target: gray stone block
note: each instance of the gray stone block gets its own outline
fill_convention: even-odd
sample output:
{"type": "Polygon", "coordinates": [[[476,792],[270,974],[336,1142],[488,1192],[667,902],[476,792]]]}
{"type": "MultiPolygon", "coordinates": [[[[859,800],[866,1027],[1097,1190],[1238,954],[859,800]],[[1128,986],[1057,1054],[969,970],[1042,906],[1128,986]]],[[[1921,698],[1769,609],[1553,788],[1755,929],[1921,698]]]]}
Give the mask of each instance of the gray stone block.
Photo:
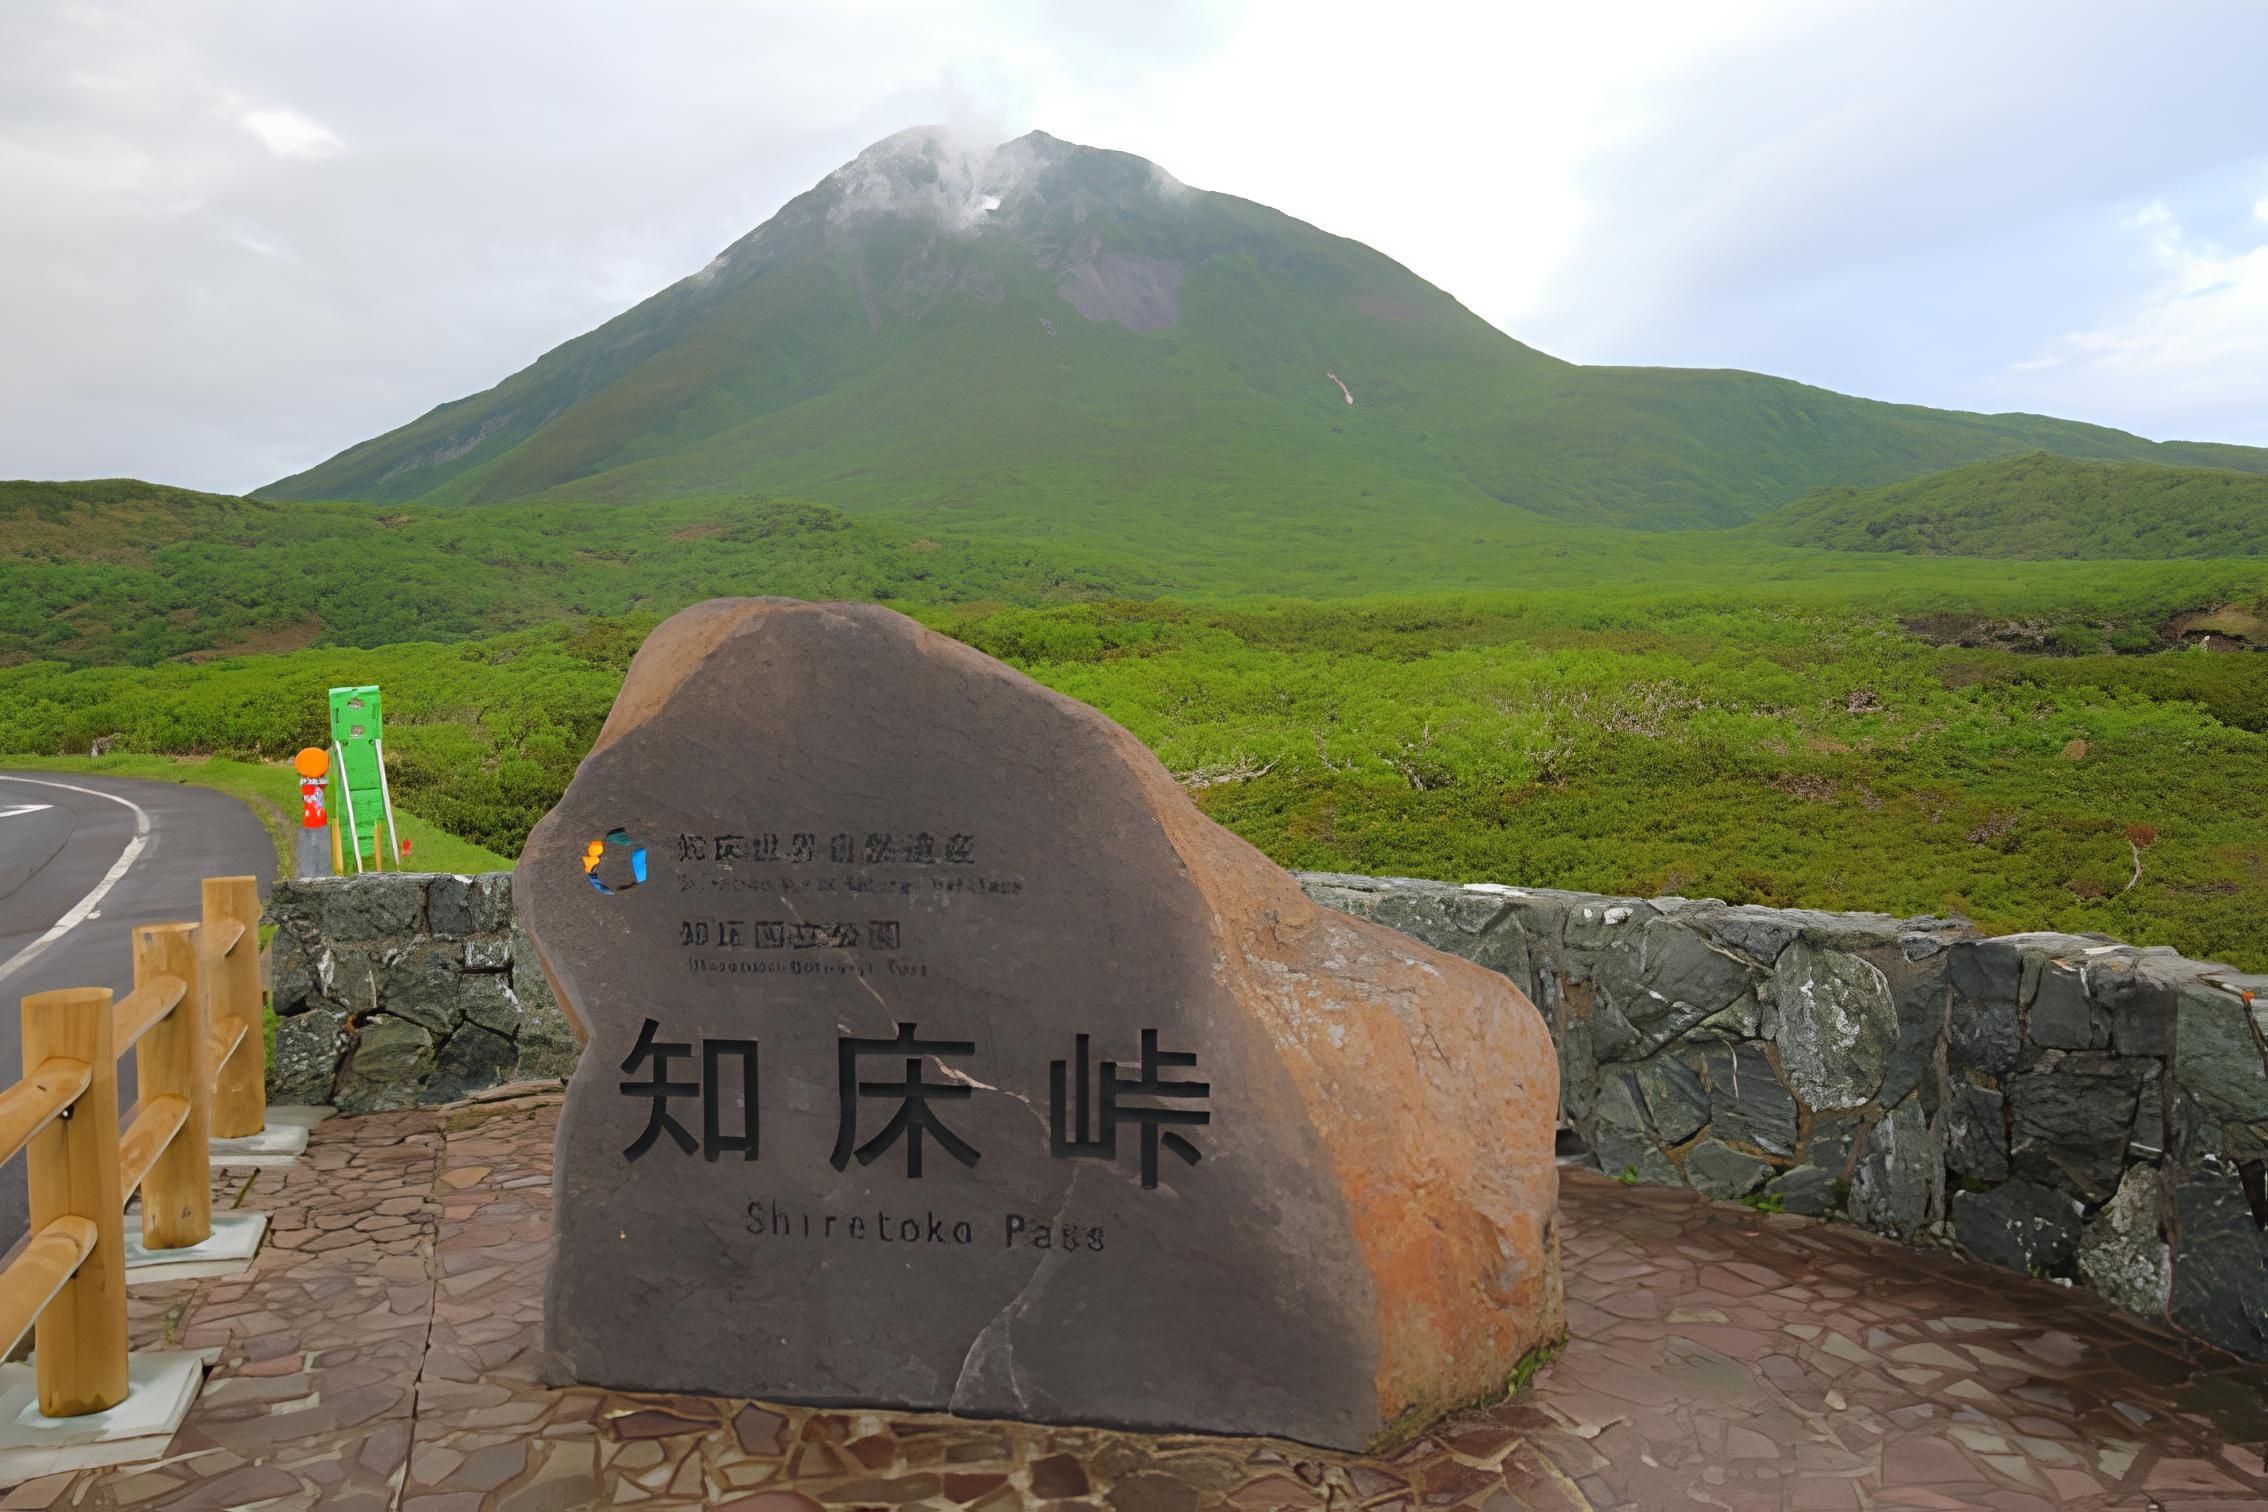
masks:
{"type": "Polygon", "coordinates": [[[520,1006],[501,973],[478,973],[461,976],[458,988],[458,1016],[508,1039],[515,1036],[519,1028],[520,1006]]]}
{"type": "Polygon", "coordinates": [[[278,927],[270,946],[271,982],[271,1003],[279,1017],[298,1014],[316,993],[316,958],[322,948],[320,937],[309,928],[295,920],[278,927]]]}
{"type": "Polygon", "coordinates": [[[1850,1216],[1861,1225],[1898,1238],[1911,1238],[1927,1219],[1935,1165],[1929,1142],[1926,1122],[1916,1099],[1909,1098],[1867,1131],[1863,1151],[1853,1175],[1849,1207],[1850,1216]]]}
{"type": "Polygon", "coordinates": [[[472,916],[472,930],[477,933],[490,934],[504,932],[509,926],[513,917],[511,888],[512,874],[508,871],[478,873],[473,877],[472,916]]]}
{"type": "Polygon", "coordinates": [[[431,934],[443,938],[458,938],[473,932],[472,907],[473,877],[462,874],[443,874],[432,877],[427,889],[428,924],[431,934]]]}
{"type": "Polygon", "coordinates": [[[1807,1216],[1823,1216],[1835,1210],[1837,1178],[1816,1166],[1798,1166],[1773,1178],[1765,1184],[1765,1195],[1780,1197],[1784,1211],[1807,1216]]]}
{"type": "Polygon", "coordinates": [[[1596,962],[1603,953],[1617,945],[1636,946],[1638,936],[1647,923],[1662,916],[1647,899],[1596,897],[1568,907],[1562,928],[1562,937],[1571,973],[1587,981],[1596,962]]]}
{"type": "Polygon", "coordinates": [[[1560,996],[1558,1010],[1547,1015],[1555,1041],[1561,1074],[1560,1093],[1563,1113],[1579,1122],[1589,1117],[1599,1092],[1600,1070],[1592,1033],[1590,1014],[1591,989],[1587,986],[1572,986],[1560,996]]]}
{"type": "Polygon", "coordinates": [[[534,1009],[522,1002],[520,1026],[516,1041],[517,1058],[512,1080],[564,1079],[573,1073],[581,1048],[563,1014],[555,1007],[534,1009]]]}
{"type": "Polygon", "coordinates": [[[2019,998],[2023,967],[2022,951],[2003,940],[1987,940],[1955,944],[1946,953],[1947,982],[1959,995],[1977,1003],[2005,1003],[2014,1008],[2019,998]]]}
{"type": "Polygon", "coordinates": [[[420,1024],[438,1035],[450,1034],[462,1017],[460,994],[463,977],[460,945],[421,936],[399,951],[384,964],[379,976],[380,1011],[420,1024]]]}
{"type": "Polygon", "coordinates": [[[2145,1062],[2148,1068],[2138,1090],[2135,1120],[2129,1134],[2127,1153],[2129,1161],[2160,1162],[2167,1153],[2166,1086],[2157,1062],[2145,1062]]]}
{"type": "Polygon", "coordinates": [[[1671,1017],[1692,1023],[1723,1009],[1751,991],[1764,977],[1751,963],[1713,946],[1703,935],[1679,922],[1656,918],[1603,953],[1593,975],[1599,990],[1641,1031],[1671,1017]]]}
{"type": "Polygon", "coordinates": [[[303,879],[285,876],[274,881],[263,910],[263,922],[281,925],[295,918],[312,918],[314,913],[313,894],[303,879]]]}
{"type": "Polygon", "coordinates": [[[2177,1324],[2204,1339],[2249,1360],[2268,1360],[2268,1239],[2251,1210],[2240,1178],[2233,1175],[2191,1176],[2173,1191],[2179,1247],[2175,1254],[2168,1315],[2177,1324]]]}
{"type": "Polygon", "coordinates": [[[315,962],[318,998],[323,1002],[346,1009],[357,1021],[378,1011],[383,960],[388,948],[378,941],[335,944],[325,949],[315,962]]]}
{"type": "Polygon", "coordinates": [[[1609,1139],[1651,1139],[1652,1135],[1641,1110],[1628,1073],[1618,1069],[1609,1069],[1602,1074],[1589,1119],[1588,1141],[1595,1149],[1609,1139]]]}
{"type": "Polygon", "coordinates": [[[1774,969],[1773,990],[1779,1021],[1777,1038],[1781,1066],[1791,1087],[1812,1109],[1860,1107],[1877,1094],[1897,1032],[1897,1008],[1885,973],[1858,955],[1820,949],[1805,939],[1788,946],[1774,969]]]}
{"type": "Polygon", "coordinates": [[[500,1084],[509,1078],[518,1055],[510,1038],[468,1022],[456,1030],[436,1052],[434,1070],[421,1100],[430,1103],[450,1102],[480,1090],[500,1084]]]}
{"type": "Polygon", "coordinates": [[[1952,1085],[1948,1109],[1947,1167],[1954,1175],[1982,1182],[1995,1183],[2007,1180],[2011,1174],[2005,1116],[2005,1100],[1999,1092],[1961,1081],[1952,1085]]]}
{"type": "Polygon", "coordinates": [[[513,966],[511,986],[525,1013],[548,1011],[554,1013],[559,1012],[557,1003],[532,941],[516,918],[512,924],[510,935],[513,966]]]}
{"type": "Polygon", "coordinates": [[[1885,974],[1891,986],[1896,1010],[1896,1037],[1886,1057],[1882,1082],[1876,1094],[1878,1102],[1891,1106],[1919,1088],[1923,1095],[1925,1111],[1935,1111],[1936,1091],[1935,1080],[1928,1075],[1945,1032],[1950,1004],[1941,966],[1934,961],[1892,960],[1885,974]]]}
{"type": "Polygon", "coordinates": [[[1572,900],[1587,899],[1587,895],[1574,894],[1542,889],[1515,889],[1501,895],[1528,941],[1532,958],[1539,954],[1555,957],[1563,947],[1565,920],[1572,900]]]}
{"type": "Polygon", "coordinates": [[[434,1071],[435,1038],[427,1029],[403,1019],[380,1016],[362,1025],[339,1080],[335,1104],[343,1114],[403,1109],[420,1104],[423,1092],[434,1071]]]}
{"type": "Polygon", "coordinates": [[[1739,953],[1765,968],[1769,968],[1802,931],[1777,911],[1749,905],[1696,909],[1686,916],[1687,923],[1704,931],[1721,946],[1739,953]]]}
{"type": "Polygon", "coordinates": [[[1728,1199],[1742,1197],[1756,1190],[1774,1171],[1767,1162],[1742,1153],[1714,1139],[1705,1139],[1686,1154],[1684,1163],[1689,1185],[1713,1198],[1728,1199]]]}
{"type": "Polygon", "coordinates": [[[1681,1056],[1674,1053],[1658,1056],[1632,1068],[1647,1116],[1658,1136],[1668,1144],[1677,1145],[1693,1135],[1708,1121],[1710,1110],[1709,1094],[1699,1075],[1681,1056]]]}
{"type": "Polygon", "coordinates": [[[2081,1231],[2081,1206],[2067,1195],[2016,1179],[1984,1192],[1958,1192],[1952,1198],[1951,1221],[1957,1241],[1976,1258],[2019,1272],[2043,1276],[2067,1274],[2075,1260],[2081,1231]]]}
{"type": "Polygon", "coordinates": [[[503,935],[469,936],[463,942],[464,965],[468,971],[506,971],[513,964],[509,937],[503,935]]]}
{"type": "Polygon", "coordinates": [[[1536,1001],[1535,976],[1524,930],[1518,918],[1508,909],[1462,953],[1476,964],[1504,975],[1532,1001],[1536,1001]]]}
{"type": "Polygon", "coordinates": [[[339,1009],[316,1005],[278,1022],[273,1056],[266,1070],[267,1099],[278,1104],[323,1105],[331,1102],[343,1052],[352,1039],[345,1029],[346,1015],[339,1009]]]}
{"type": "Polygon", "coordinates": [[[317,914],[323,934],[333,941],[374,939],[410,935],[424,928],[426,874],[408,873],[370,873],[359,876],[325,879],[308,885],[317,893],[317,914]]]}
{"type": "Polygon", "coordinates": [[[2080,961],[2050,960],[2044,963],[2025,1018],[2030,1040],[2043,1047],[2076,1050],[2106,1049],[2110,1042],[2110,1015],[2089,997],[2080,961]]]}
{"type": "Polygon", "coordinates": [[[1815,1115],[1803,1147],[1803,1157],[1808,1164],[1826,1172],[1835,1179],[1849,1179],[1865,1127],[1860,1115],[1846,1112],[1829,1112],[1815,1115]]]}
{"type": "Polygon", "coordinates": [[[2247,1122],[2268,1121],[2268,1055],[2240,995],[2201,980],[2183,988],[2178,995],[2176,1040],[2171,1067],[2176,1083],[2217,1120],[2247,1122]]]}
{"type": "Polygon", "coordinates": [[[1947,1027],[1947,1063],[1955,1076],[1973,1072],[1994,1077],[2005,1076],[2018,1066],[2022,1050],[2020,1015],[2014,996],[1979,999],[1955,991],[1950,1003],[1947,1027]]]}
{"type": "Polygon", "coordinates": [[[1879,913],[1836,913],[1804,909],[1771,910],[1777,919],[1798,929],[1801,939],[1817,950],[1852,953],[1865,952],[1890,953],[1897,948],[1899,940],[1918,924],[1932,924],[1936,921],[1904,921],[1879,913]]]}
{"type": "Polygon", "coordinates": [[[2162,1174],[2156,1166],[2139,1164],[2128,1167],[2114,1196],[2083,1229],[2076,1261],[2081,1278],[2097,1293],[2121,1308],[2146,1316],[2163,1316],[2171,1290],[2171,1251],[2161,1233],[2162,1174]]]}
{"type": "Polygon", "coordinates": [[[2006,1090],[2010,1114],[2012,1169],[2018,1177],[2063,1191],[2092,1205],[2108,1200],[2118,1185],[2126,1164],[2126,1149],[2137,1111],[2139,1089],[2152,1062],[2095,1052],[2052,1053],[2034,1068],[2008,1081],[2006,1090]]]}
{"type": "Polygon", "coordinates": [[[2110,1015],[2112,1048],[2119,1054],[2164,1057],[2172,1052],[2177,990],[2181,981],[2194,978],[2195,966],[2176,957],[2133,951],[2121,951],[2090,959],[2084,969],[2088,993],[2110,1015]]]}
{"type": "Polygon", "coordinates": [[[1684,1186],[1688,1184],[1684,1173],[1649,1137],[1611,1131],[1590,1144],[1593,1158],[1603,1173],[1619,1178],[1634,1172],[1638,1182],[1651,1185],[1684,1186]]]}
{"type": "Polygon", "coordinates": [[[1467,955],[1485,931],[1506,913],[1506,901],[1499,895],[1437,884],[1422,888],[1399,888],[1379,896],[1371,914],[1375,921],[1401,931],[1426,944],[1459,956],[1467,955]]]}
{"type": "Polygon", "coordinates": [[[1711,1132],[1721,1140],[1749,1144],[1772,1155],[1793,1156],[1799,1124],[1797,1101],[1775,1073],[1769,1059],[1758,1045],[1743,1044],[1709,1050],[1704,1057],[1704,1074],[1709,1095],[1711,1132]]]}

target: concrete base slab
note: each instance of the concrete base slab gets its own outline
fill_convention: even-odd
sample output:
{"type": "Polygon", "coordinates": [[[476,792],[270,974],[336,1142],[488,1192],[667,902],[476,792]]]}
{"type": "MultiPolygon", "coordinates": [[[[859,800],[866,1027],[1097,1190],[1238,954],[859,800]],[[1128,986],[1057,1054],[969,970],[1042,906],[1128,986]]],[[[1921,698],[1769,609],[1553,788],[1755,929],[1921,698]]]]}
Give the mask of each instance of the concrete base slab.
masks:
{"type": "Polygon", "coordinates": [[[206,1351],[167,1351],[128,1356],[129,1393],[123,1401],[107,1411],[68,1418],[49,1418],[39,1411],[34,1369],[30,1364],[0,1366],[0,1485],[15,1485],[41,1476],[161,1458],[196,1396],[210,1359],[206,1351]]]}
{"type": "Polygon", "coordinates": [[[236,1274],[250,1268],[269,1223],[265,1212],[237,1212],[214,1213],[212,1234],[200,1244],[176,1249],[150,1250],[143,1246],[140,1213],[127,1214],[124,1226],[124,1256],[128,1285],[236,1274]]]}
{"type": "Polygon", "coordinates": [[[259,1133],[241,1137],[212,1139],[208,1145],[213,1166],[235,1167],[259,1167],[289,1164],[305,1151],[310,1127],[331,1115],[331,1108],[285,1105],[269,1107],[265,1125],[259,1133]]]}

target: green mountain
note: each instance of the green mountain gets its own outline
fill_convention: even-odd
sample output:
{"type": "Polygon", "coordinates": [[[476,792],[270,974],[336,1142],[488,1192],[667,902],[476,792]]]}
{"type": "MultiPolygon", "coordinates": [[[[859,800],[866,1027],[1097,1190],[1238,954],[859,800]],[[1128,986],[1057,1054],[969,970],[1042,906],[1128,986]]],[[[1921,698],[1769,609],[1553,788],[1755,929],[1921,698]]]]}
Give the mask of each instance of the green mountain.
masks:
{"type": "Polygon", "coordinates": [[[2081,461],[2041,452],[1985,461],[1874,489],[1835,487],[1819,490],[1757,522],[1751,532],[1782,544],[1849,551],[2030,559],[2258,557],[2268,553],[2268,477],[2224,469],[2081,461]]]}
{"type": "Polygon", "coordinates": [[[1418,532],[1455,542],[1545,520],[1664,529],[1738,525],[1827,484],[1871,487],[1968,462],[2044,449],[2071,457],[2268,470],[2268,450],[2148,441],[2114,430],[2028,415],[1986,416],[1866,401],[1748,372],[1574,366],[1518,343],[1382,254],[1251,202],[1183,186],[1143,159],[1032,134],[973,157],[920,129],[870,147],[694,274],[497,384],[257,492],[267,499],[474,504],[539,498],[628,502],[717,493],[799,496],[850,510],[908,512],[995,534],[1072,539],[1102,551],[1153,555],[1160,535],[1264,547],[1288,528],[1362,540],[1418,532]]]}

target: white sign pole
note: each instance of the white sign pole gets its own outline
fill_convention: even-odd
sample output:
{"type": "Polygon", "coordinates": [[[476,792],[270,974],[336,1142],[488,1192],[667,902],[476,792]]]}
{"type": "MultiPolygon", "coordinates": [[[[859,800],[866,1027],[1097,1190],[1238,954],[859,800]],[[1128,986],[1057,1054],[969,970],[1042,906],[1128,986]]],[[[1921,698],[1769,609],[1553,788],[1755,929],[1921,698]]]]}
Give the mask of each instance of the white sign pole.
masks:
{"type": "Polygon", "coordinates": [[[341,778],[341,794],[347,825],[347,837],[354,854],[355,870],[358,874],[364,870],[360,849],[359,834],[355,818],[351,789],[343,756],[343,747],[335,740],[334,745],[335,769],[341,778]]]}

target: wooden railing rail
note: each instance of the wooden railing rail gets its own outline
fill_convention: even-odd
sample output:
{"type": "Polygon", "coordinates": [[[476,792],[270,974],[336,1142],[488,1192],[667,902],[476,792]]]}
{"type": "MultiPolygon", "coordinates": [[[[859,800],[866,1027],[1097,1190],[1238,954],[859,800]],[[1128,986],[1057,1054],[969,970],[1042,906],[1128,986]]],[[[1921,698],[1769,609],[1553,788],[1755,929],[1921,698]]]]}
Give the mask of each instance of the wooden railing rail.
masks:
{"type": "Polygon", "coordinates": [[[207,947],[217,955],[224,956],[231,954],[241,942],[246,932],[246,924],[240,920],[230,919],[215,930],[207,947]]]}
{"type": "Polygon", "coordinates": [[[143,1036],[178,1005],[187,990],[187,982],[178,976],[160,976],[141,983],[113,1008],[113,1038],[117,1054],[121,1056],[136,1045],[143,1036]]]}
{"type": "Polygon", "coordinates": [[[258,1132],[266,1122],[256,879],[206,878],[199,922],[140,926],[133,931],[134,990],[115,1002],[109,989],[77,988],[34,994],[21,1000],[24,1077],[0,1091],[0,1161],[24,1153],[32,1235],[0,1273],[0,1340],[11,1346],[32,1329],[39,1410],[49,1417],[77,1416],[112,1408],[127,1395],[124,1206],[140,1191],[143,1248],[157,1252],[200,1244],[212,1234],[210,1138],[258,1132]],[[119,1130],[118,1059],[130,1048],[136,1051],[141,1096],[129,1127],[119,1130]]]}
{"type": "Polygon", "coordinates": [[[94,1249],[98,1235],[97,1225],[84,1218],[65,1216],[52,1221],[32,1238],[0,1278],[0,1333],[12,1342],[19,1340],[94,1249]]]}
{"type": "Polygon", "coordinates": [[[120,1139],[121,1185],[125,1199],[129,1200],[143,1185],[150,1172],[184,1126],[189,1112],[188,1100],[182,1096],[168,1094],[142,1100],[136,1116],[120,1139]]]}
{"type": "Polygon", "coordinates": [[[0,1163],[14,1158],[48,1123],[68,1109],[91,1083],[94,1068],[81,1061],[55,1058],[36,1066],[20,1081],[0,1093],[0,1163]]]}

